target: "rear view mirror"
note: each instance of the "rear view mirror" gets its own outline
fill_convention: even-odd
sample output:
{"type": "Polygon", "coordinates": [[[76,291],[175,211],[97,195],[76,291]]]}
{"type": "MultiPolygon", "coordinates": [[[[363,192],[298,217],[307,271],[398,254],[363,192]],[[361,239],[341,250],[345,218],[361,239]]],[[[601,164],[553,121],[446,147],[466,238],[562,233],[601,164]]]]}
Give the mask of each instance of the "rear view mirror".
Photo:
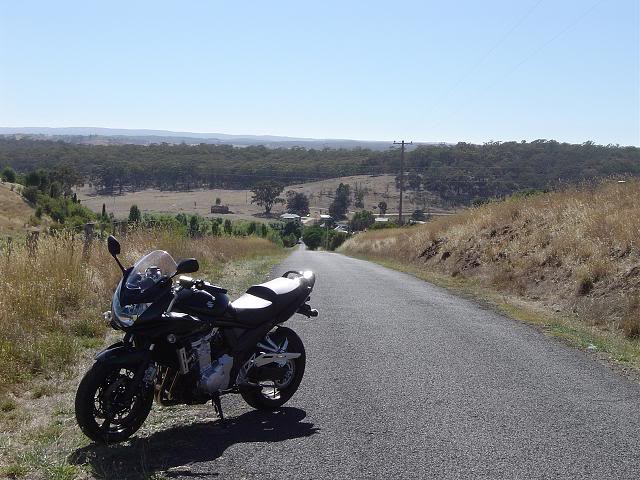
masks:
{"type": "Polygon", "coordinates": [[[178,264],[176,274],[190,273],[197,272],[199,268],[199,265],[197,260],[193,258],[189,259],[184,259],[178,264]]]}
{"type": "Polygon", "coordinates": [[[107,240],[108,248],[109,253],[113,256],[115,257],[116,255],[120,254],[121,249],[120,244],[116,238],[112,235],[110,235],[107,240]]]}

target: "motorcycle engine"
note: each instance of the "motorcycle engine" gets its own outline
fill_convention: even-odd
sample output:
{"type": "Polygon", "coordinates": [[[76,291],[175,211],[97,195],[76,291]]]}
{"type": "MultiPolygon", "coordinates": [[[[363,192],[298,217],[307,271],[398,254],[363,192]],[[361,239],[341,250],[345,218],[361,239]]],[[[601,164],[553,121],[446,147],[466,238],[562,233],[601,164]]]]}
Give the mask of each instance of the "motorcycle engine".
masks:
{"type": "Polygon", "coordinates": [[[198,389],[204,393],[211,395],[221,390],[228,388],[231,370],[233,365],[233,358],[227,353],[220,355],[221,352],[215,347],[219,342],[219,335],[216,331],[213,335],[205,337],[198,341],[193,343],[192,347],[196,355],[197,362],[196,363],[199,369],[198,389]],[[212,343],[214,346],[214,354],[212,360],[212,343]]]}

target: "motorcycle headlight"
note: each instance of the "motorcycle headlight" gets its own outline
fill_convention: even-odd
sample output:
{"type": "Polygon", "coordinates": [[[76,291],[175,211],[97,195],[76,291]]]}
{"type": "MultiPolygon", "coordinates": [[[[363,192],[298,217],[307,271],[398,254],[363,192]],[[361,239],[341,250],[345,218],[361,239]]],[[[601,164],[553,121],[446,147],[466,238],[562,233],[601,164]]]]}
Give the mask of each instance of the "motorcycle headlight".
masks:
{"type": "Polygon", "coordinates": [[[133,304],[124,306],[120,304],[120,292],[121,284],[119,284],[114,294],[112,301],[112,314],[117,323],[124,327],[130,327],[137,319],[141,315],[142,315],[151,304],[147,303],[133,304]]]}

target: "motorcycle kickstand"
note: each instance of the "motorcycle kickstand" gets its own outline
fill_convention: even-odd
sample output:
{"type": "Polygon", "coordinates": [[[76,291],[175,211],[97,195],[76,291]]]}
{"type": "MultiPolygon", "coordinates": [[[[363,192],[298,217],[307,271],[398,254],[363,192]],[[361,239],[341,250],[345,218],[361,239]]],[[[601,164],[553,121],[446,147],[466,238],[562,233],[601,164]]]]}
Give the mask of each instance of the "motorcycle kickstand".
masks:
{"type": "Polygon", "coordinates": [[[216,392],[216,393],[212,395],[212,403],[214,407],[215,411],[218,416],[220,420],[221,426],[225,427],[226,425],[222,408],[220,394],[216,392]]]}

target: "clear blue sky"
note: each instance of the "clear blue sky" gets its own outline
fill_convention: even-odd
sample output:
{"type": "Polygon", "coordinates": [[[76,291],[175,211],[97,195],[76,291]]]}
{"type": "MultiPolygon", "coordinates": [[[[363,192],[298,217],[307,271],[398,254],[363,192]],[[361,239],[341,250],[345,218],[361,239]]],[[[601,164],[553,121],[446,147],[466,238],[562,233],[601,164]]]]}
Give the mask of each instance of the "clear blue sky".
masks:
{"type": "Polygon", "coordinates": [[[640,144],[640,9],[638,0],[606,0],[364,1],[100,1],[55,1],[3,0],[0,11],[0,126],[88,126],[378,140],[463,141],[515,140],[543,138],[574,142],[640,144]]]}

